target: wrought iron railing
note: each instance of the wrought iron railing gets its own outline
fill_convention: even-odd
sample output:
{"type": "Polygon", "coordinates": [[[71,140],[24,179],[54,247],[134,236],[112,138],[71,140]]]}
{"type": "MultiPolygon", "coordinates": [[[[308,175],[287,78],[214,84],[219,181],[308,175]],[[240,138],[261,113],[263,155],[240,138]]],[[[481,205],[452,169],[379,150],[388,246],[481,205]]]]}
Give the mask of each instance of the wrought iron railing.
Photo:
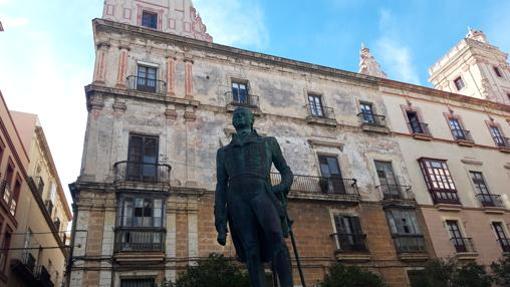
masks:
{"type": "Polygon", "coordinates": [[[255,95],[249,94],[238,94],[236,95],[231,92],[233,91],[229,91],[225,93],[225,95],[227,104],[229,104],[235,106],[241,106],[254,108],[258,108],[259,106],[259,97],[255,95]]]}
{"type": "Polygon", "coordinates": [[[131,181],[135,182],[158,183],[163,183],[170,184],[171,166],[167,164],[152,163],[148,163],[129,161],[122,161],[114,164],[115,182],[131,181]]]}
{"type": "Polygon", "coordinates": [[[40,284],[40,286],[45,287],[52,287],[55,285],[54,284],[51,280],[51,276],[45,266],[41,265],[40,265],[36,267],[35,276],[37,280],[40,284]]]}
{"type": "Polygon", "coordinates": [[[383,184],[376,187],[380,190],[383,200],[410,200],[414,199],[414,195],[412,192],[412,187],[407,185],[397,185],[383,184]]]}
{"type": "Polygon", "coordinates": [[[414,252],[425,252],[425,241],[423,235],[415,234],[394,234],[392,236],[395,243],[396,249],[397,247],[397,252],[403,253],[414,252]]]}
{"type": "Polygon", "coordinates": [[[431,136],[430,131],[427,123],[420,122],[414,121],[416,122],[409,122],[407,123],[409,128],[414,135],[422,135],[431,136]]]}
{"type": "Polygon", "coordinates": [[[476,252],[476,250],[472,241],[472,238],[456,237],[452,237],[450,240],[454,246],[455,249],[457,253],[472,253],[476,252]]]}
{"type": "Polygon", "coordinates": [[[508,238],[502,238],[497,240],[501,247],[504,253],[510,253],[510,239],[508,238]]]}
{"type": "Polygon", "coordinates": [[[457,192],[454,190],[431,190],[429,191],[433,200],[434,204],[460,204],[460,201],[457,192]]]}
{"type": "Polygon", "coordinates": [[[141,77],[140,77],[132,75],[127,77],[128,88],[134,90],[145,92],[162,94],[166,92],[166,82],[160,80],[141,77]]]}
{"type": "Polygon", "coordinates": [[[470,131],[469,130],[453,129],[451,131],[453,136],[456,141],[461,141],[474,142],[473,138],[470,131]]]}
{"type": "Polygon", "coordinates": [[[383,115],[374,114],[372,113],[361,112],[357,115],[360,120],[361,124],[376,126],[382,126],[382,127],[386,126],[386,117],[387,116],[383,115]]]}
{"type": "Polygon", "coordinates": [[[116,252],[131,251],[164,251],[164,247],[166,231],[163,229],[136,229],[118,228],[116,232],[116,243],[115,248],[116,252]]]}
{"type": "Polygon", "coordinates": [[[366,234],[354,234],[338,233],[334,233],[330,235],[335,241],[337,248],[336,252],[364,252],[368,251],[366,241],[366,234]]]}
{"type": "Polygon", "coordinates": [[[0,183],[0,188],[1,196],[5,203],[9,203],[11,196],[11,190],[9,184],[6,180],[2,180],[0,183]]]}
{"type": "Polygon", "coordinates": [[[484,194],[480,193],[476,195],[477,199],[479,200],[483,207],[496,207],[503,208],[504,204],[502,199],[500,195],[488,194],[484,194]]]}
{"type": "Polygon", "coordinates": [[[24,253],[23,251],[21,258],[21,262],[26,268],[32,272],[34,272],[36,261],[35,257],[30,253],[31,252],[26,251],[24,253]]]}
{"type": "MultiPolygon", "coordinates": [[[[324,177],[316,176],[298,175],[294,175],[294,180],[290,189],[290,193],[296,192],[309,194],[344,195],[350,196],[354,199],[359,199],[359,193],[356,179],[351,179],[336,177],[324,177]]],[[[275,185],[281,182],[281,175],[278,173],[271,173],[271,183],[275,185]]]]}
{"type": "Polygon", "coordinates": [[[306,108],[308,112],[308,117],[311,118],[327,119],[331,120],[335,120],[335,116],[334,109],[330,107],[322,106],[323,105],[307,104],[306,108]]]}
{"type": "Polygon", "coordinates": [[[501,148],[510,148],[510,138],[504,137],[503,138],[495,139],[496,145],[501,148]]]}
{"type": "Polygon", "coordinates": [[[48,199],[49,200],[45,200],[45,206],[47,211],[50,216],[51,216],[53,209],[54,206],[52,201],[48,199]]]}

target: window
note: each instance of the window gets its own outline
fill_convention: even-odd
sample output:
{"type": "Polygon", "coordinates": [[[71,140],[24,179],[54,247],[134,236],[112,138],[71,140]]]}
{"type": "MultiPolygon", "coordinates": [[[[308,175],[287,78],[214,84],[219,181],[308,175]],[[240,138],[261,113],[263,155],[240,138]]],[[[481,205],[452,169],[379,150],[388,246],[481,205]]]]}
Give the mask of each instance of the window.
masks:
{"type": "Polygon", "coordinates": [[[486,183],[484,177],[482,173],[477,171],[470,171],[471,180],[472,180],[475,189],[476,195],[481,202],[483,206],[496,206],[495,198],[494,197],[490,192],[486,183]]]}
{"type": "Polygon", "coordinates": [[[337,249],[344,251],[366,251],[365,239],[365,235],[363,234],[360,222],[359,217],[353,216],[339,215],[334,216],[336,232],[337,249]]]}
{"type": "Polygon", "coordinates": [[[10,204],[10,212],[13,216],[15,213],[16,209],[17,201],[19,197],[21,187],[21,183],[19,179],[16,179],[16,181],[13,190],[13,195],[10,204]]]}
{"type": "Polygon", "coordinates": [[[399,190],[399,186],[394,172],[392,166],[391,162],[375,161],[376,170],[379,180],[381,190],[383,194],[384,199],[398,199],[402,197],[399,190]]]}
{"type": "Polygon", "coordinates": [[[463,237],[462,233],[456,220],[447,220],[446,223],[448,231],[451,237],[451,241],[455,248],[456,252],[460,253],[469,251],[468,250],[467,241],[467,239],[463,237]]]}
{"type": "Polygon", "coordinates": [[[408,123],[411,130],[413,134],[423,134],[425,133],[424,124],[421,123],[418,115],[416,111],[406,111],[406,114],[409,122],[408,123]]]}
{"type": "Polygon", "coordinates": [[[155,280],[152,278],[146,278],[144,279],[121,279],[121,287],[151,287],[156,286],[155,280]]]}
{"type": "Polygon", "coordinates": [[[322,101],[321,97],[320,95],[310,94],[308,96],[309,105],[309,109],[312,116],[317,117],[325,117],[322,101]]]}
{"type": "Polygon", "coordinates": [[[422,236],[417,220],[415,210],[394,209],[386,210],[386,215],[394,240],[398,252],[417,252],[425,250],[425,245],[423,235],[422,236]]]}
{"type": "Polygon", "coordinates": [[[455,79],[454,82],[455,85],[457,90],[459,91],[463,89],[465,86],[463,79],[460,77],[459,77],[455,79]]]}
{"type": "Polygon", "coordinates": [[[127,251],[131,250],[142,251],[157,251],[163,249],[164,237],[164,224],[163,220],[164,210],[164,204],[163,199],[137,196],[125,196],[120,199],[117,238],[117,243],[116,247],[117,251],[127,251]]]}
{"type": "Polygon", "coordinates": [[[345,194],[346,192],[340,168],[336,157],[330,156],[320,155],[319,158],[320,169],[322,177],[320,184],[321,186],[321,190],[326,193],[338,193],[345,194]]]}
{"type": "Polygon", "coordinates": [[[464,130],[461,124],[457,118],[450,117],[448,120],[449,125],[453,136],[455,140],[466,140],[466,135],[464,130]]]}
{"type": "Polygon", "coordinates": [[[157,13],[150,12],[146,11],[143,11],[142,14],[142,26],[155,29],[159,28],[157,26],[158,17],[157,13]]]}
{"type": "Polygon", "coordinates": [[[138,67],[136,89],[140,91],[149,92],[155,93],[157,90],[157,69],[158,68],[140,65],[138,67]]]}
{"type": "Polygon", "coordinates": [[[360,105],[361,113],[363,122],[369,124],[376,124],[376,119],[373,110],[373,106],[371,103],[361,102],[360,105]]]}
{"type": "Polygon", "coordinates": [[[460,204],[457,194],[456,187],[449,171],[446,161],[442,160],[430,159],[423,158],[419,160],[419,161],[426,183],[433,200],[435,204],[440,203],[460,204]]]}
{"type": "Polygon", "coordinates": [[[493,69],[496,75],[501,78],[502,76],[502,74],[498,67],[494,66],[493,69]]]}
{"type": "Polygon", "coordinates": [[[245,105],[249,105],[248,90],[247,84],[245,83],[236,82],[232,82],[232,99],[234,103],[245,105]]]}
{"type": "Polygon", "coordinates": [[[127,180],[144,181],[157,181],[157,170],[159,142],[159,137],[142,135],[131,134],[129,139],[128,158],[127,173],[126,171],[127,180]]]}
{"type": "Polygon", "coordinates": [[[0,272],[5,273],[5,269],[7,264],[7,257],[8,257],[11,240],[12,234],[12,230],[8,230],[5,234],[4,239],[2,246],[2,254],[1,258],[2,260],[0,263],[0,272]]]}
{"type": "Polygon", "coordinates": [[[492,137],[494,141],[498,147],[506,147],[507,145],[507,141],[499,127],[496,125],[489,125],[490,132],[492,137]]]}
{"type": "Polygon", "coordinates": [[[507,236],[505,230],[504,230],[502,222],[493,222],[492,224],[497,237],[497,241],[498,241],[504,253],[505,252],[510,252],[510,240],[507,236]]]}

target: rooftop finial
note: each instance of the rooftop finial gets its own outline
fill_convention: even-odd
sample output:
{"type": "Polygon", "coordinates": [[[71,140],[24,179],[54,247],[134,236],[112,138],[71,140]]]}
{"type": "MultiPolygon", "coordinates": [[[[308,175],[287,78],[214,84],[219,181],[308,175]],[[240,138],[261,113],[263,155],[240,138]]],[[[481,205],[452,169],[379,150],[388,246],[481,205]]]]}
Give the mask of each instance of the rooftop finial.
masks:
{"type": "Polygon", "coordinates": [[[369,48],[368,49],[362,41],[361,46],[360,55],[359,72],[359,73],[383,78],[387,78],[387,75],[382,71],[380,66],[379,64],[373,56],[370,51],[369,48]]]}

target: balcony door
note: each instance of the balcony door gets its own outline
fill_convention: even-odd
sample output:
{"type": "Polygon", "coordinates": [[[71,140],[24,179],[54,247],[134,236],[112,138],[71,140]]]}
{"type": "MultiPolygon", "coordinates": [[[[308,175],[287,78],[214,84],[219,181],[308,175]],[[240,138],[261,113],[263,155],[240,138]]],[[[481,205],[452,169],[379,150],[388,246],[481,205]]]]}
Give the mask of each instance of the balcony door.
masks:
{"type": "Polygon", "coordinates": [[[232,99],[234,103],[242,105],[248,105],[250,104],[248,98],[248,88],[246,83],[234,82],[232,82],[232,99]]]}
{"type": "Polygon", "coordinates": [[[152,92],[152,93],[156,92],[157,74],[157,68],[153,67],[143,66],[139,65],[138,67],[137,80],[137,90],[142,91],[148,92],[152,92]]]}
{"type": "Polygon", "coordinates": [[[447,220],[446,222],[448,230],[450,234],[451,238],[451,240],[456,250],[456,252],[467,252],[467,248],[463,237],[457,221],[455,220],[447,220]]]}
{"type": "Polygon", "coordinates": [[[131,134],[129,141],[128,161],[126,174],[128,180],[149,181],[156,181],[157,179],[158,146],[158,137],[153,136],[137,135],[131,134]]]}
{"type": "Polygon", "coordinates": [[[413,133],[417,134],[421,134],[425,132],[424,131],[420,122],[417,112],[411,111],[407,111],[407,116],[409,121],[409,125],[413,133]]]}
{"type": "Polygon", "coordinates": [[[375,115],[374,117],[373,107],[371,103],[360,103],[360,108],[362,116],[363,122],[366,123],[371,124],[375,124],[376,122],[375,115]]]}
{"type": "Polygon", "coordinates": [[[380,184],[381,190],[385,199],[389,198],[396,199],[400,198],[398,183],[394,172],[392,166],[391,162],[375,161],[375,164],[380,184]]]}
{"type": "Polygon", "coordinates": [[[510,252],[510,240],[507,236],[503,227],[503,226],[502,222],[493,222],[493,227],[496,233],[498,239],[497,239],[501,247],[504,252],[510,252]]]}
{"type": "Polygon", "coordinates": [[[323,107],[322,100],[320,95],[309,94],[308,96],[309,106],[310,112],[312,116],[317,117],[325,117],[323,107]]]}
{"type": "Polygon", "coordinates": [[[495,203],[486,183],[483,174],[480,172],[474,171],[470,171],[471,178],[477,195],[483,206],[495,206],[495,203]]]}
{"type": "Polygon", "coordinates": [[[462,126],[457,118],[449,118],[448,120],[451,131],[453,135],[456,140],[465,140],[466,138],[466,136],[464,130],[462,126]]]}
{"type": "Polygon", "coordinates": [[[321,188],[323,192],[330,193],[334,193],[345,194],[346,192],[340,168],[338,162],[337,158],[334,156],[330,156],[320,155],[319,158],[320,169],[323,179],[321,183],[321,188]]]}

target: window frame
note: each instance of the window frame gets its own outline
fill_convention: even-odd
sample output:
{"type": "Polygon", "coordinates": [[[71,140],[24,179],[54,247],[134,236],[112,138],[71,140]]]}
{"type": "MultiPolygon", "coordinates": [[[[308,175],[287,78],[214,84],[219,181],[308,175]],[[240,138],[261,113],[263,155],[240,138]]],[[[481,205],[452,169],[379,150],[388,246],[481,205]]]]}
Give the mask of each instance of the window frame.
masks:
{"type": "Polygon", "coordinates": [[[159,26],[159,13],[157,12],[145,9],[142,9],[141,16],[140,25],[143,27],[158,30],[159,26]],[[156,17],[154,18],[149,19],[149,20],[150,23],[146,24],[148,22],[144,22],[147,20],[145,16],[147,15],[147,16],[156,17]],[[150,25],[152,24],[156,25],[154,26],[150,25]]]}
{"type": "Polygon", "coordinates": [[[347,190],[344,183],[343,178],[342,167],[341,169],[339,158],[338,160],[338,155],[320,153],[316,155],[319,168],[320,177],[324,182],[327,189],[327,193],[343,194],[347,194],[347,190]],[[330,164],[331,162],[327,159],[333,159],[336,168],[339,174],[331,174],[330,164]],[[321,160],[322,161],[326,160],[325,164],[328,166],[328,171],[329,175],[326,175],[323,171],[321,160]]]}
{"type": "Polygon", "coordinates": [[[459,76],[453,80],[455,86],[457,90],[458,91],[459,91],[463,90],[466,86],[464,81],[462,77],[463,76],[459,76]]]}
{"type": "Polygon", "coordinates": [[[140,63],[137,63],[136,80],[136,90],[141,91],[155,93],[158,91],[158,83],[159,79],[158,75],[159,71],[159,67],[140,63]],[[154,76],[151,78],[152,74],[154,76]]]}
{"type": "Polygon", "coordinates": [[[499,78],[503,78],[503,74],[502,74],[500,69],[498,68],[500,67],[494,66],[493,65],[493,70],[497,77],[499,78]]]}
{"type": "Polygon", "coordinates": [[[308,109],[310,113],[313,117],[322,118],[328,117],[325,113],[323,97],[321,94],[309,92],[307,94],[308,109]]]}
{"type": "Polygon", "coordinates": [[[117,223],[117,227],[121,228],[134,229],[165,229],[165,218],[166,206],[165,198],[160,196],[156,196],[145,194],[124,194],[119,199],[119,207],[117,223]],[[137,199],[142,201],[142,216],[136,216],[136,209],[141,207],[136,207],[136,203],[137,199]],[[152,215],[150,216],[145,216],[146,207],[143,205],[146,201],[150,201],[151,205],[150,208],[152,215]],[[155,201],[160,200],[160,212],[159,217],[155,214],[157,209],[155,201]],[[136,223],[136,219],[137,217],[141,218],[142,222],[141,224],[136,223]],[[150,218],[150,224],[145,224],[145,218],[150,218]],[[126,206],[127,201],[131,201],[131,206],[130,208],[126,206]],[[156,224],[155,218],[158,218],[159,218],[159,224],[156,224]],[[126,211],[127,213],[130,209],[130,215],[126,217],[126,211]],[[130,221],[128,224],[126,220],[130,221]]]}
{"type": "Polygon", "coordinates": [[[154,181],[158,181],[159,169],[158,171],[159,160],[159,156],[160,142],[159,135],[153,135],[137,133],[129,133],[128,140],[127,160],[126,173],[126,178],[129,180],[154,181]],[[148,140],[155,140],[154,161],[152,162],[146,161],[145,156],[146,145],[148,140]],[[142,141],[137,152],[135,147],[134,138],[138,138],[142,141]],[[135,153],[138,153],[139,160],[136,160],[137,155],[136,157],[135,153]]]}
{"type": "Polygon", "coordinates": [[[427,188],[429,191],[435,204],[442,203],[447,203],[460,204],[457,187],[450,171],[446,160],[430,158],[420,158],[418,160],[427,188]]]}
{"type": "Polygon", "coordinates": [[[377,120],[374,105],[372,102],[364,101],[360,101],[359,104],[360,112],[362,115],[363,123],[373,125],[377,124],[377,120]],[[368,109],[363,108],[368,106],[368,109]]]}
{"type": "Polygon", "coordinates": [[[357,215],[338,213],[334,213],[333,216],[333,221],[334,229],[336,236],[335,240],[336,248],[343,251],[367,251],[368,247],[365,241],[366,235],[363,231],[363,227],[361,223],[361,218],[357,215]],[[338,230],[340,226],[342,230],[338,230]],[[349,233],[345,230],[348,229],[349,233]],[[345,225],[347,222],[348,226],[345,225]]]}
{"type": "Polygon", "coordinates": [[[504,222],[500,221],[492,221],[491,224],[493,230],[496,236],[498,242],[504,253],[505,252],[510,252],[510,238],[508,234],[508,231],[506,230],[504,222]]]}
{"type": "Polygon", "coordinates": [[[235,103],[245,105],[250,105],[250,90],[249,81],[245,80],[237,79],[231,79],[230,83],[230,87],[232,95],[232,102],[235,103]],[[244,86],[244,100],[241,96],[241,86],[244,86]],[[237,95],[234,91],[235,88],[237,91],[237,95]],[[233,86],[238,86],[236,87],[233,86]]]}
{"type": "Polygon", "coordinates": [[[494,142],[497,147],[505,147],[508,145],[505,134],[503,132],[501,126],[493,121],[491,121],[487,123],[489,131],[490,134],[494,142]]]}

